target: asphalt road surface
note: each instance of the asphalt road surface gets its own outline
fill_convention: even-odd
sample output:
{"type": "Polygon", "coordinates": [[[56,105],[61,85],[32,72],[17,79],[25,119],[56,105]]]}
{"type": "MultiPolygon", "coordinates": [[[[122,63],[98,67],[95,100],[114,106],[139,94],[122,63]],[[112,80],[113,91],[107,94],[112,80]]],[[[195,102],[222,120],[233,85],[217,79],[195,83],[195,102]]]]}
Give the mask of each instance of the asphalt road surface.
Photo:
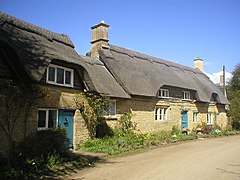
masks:
{"type": "Polygon", "coordinates": [[[145,152],[135,154],[124,157],[114,158],[106,161],[106,162],[97,164],[95,167],[82,170],[77,173],[72,175],[69,179],[86,180],[184,180],[233,180],[237,179],[240,180],[240,135],[222,138],[202,139],[194,141],[190,141],[178,144],[169,145],[148,150],[145,152]]]}

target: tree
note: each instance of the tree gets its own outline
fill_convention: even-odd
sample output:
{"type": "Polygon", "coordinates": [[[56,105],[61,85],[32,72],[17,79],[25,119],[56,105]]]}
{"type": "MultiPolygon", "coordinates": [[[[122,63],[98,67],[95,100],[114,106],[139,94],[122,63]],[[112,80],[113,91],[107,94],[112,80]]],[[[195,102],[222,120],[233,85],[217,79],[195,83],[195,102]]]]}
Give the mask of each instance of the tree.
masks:
{"type": "Polygon", "coordinates": [[[28,117],[30,110],[40,99],[44,97],[44,95],[42,91],[36,84],[32,83],[26,83],[16,82],[12,80],[3,80],[3,78],[0,82],[0,130],[7,143],[5,146],[8,150],[8,156],[13,156],[16,145],[16,131],[18,131],[19,125],[20,123],[22,128],[21,131],[23,131],[23,140],[27,137],[27,127],[28,117]]]}
{"type": "Polygon", "coordinates": [[[230,102],[229,113],[230,117],[230,121],[232,125],[233,128],[236,129],[240,130],[240,110],[239,112],[240,104],[240,64],[236,65],[234,70],[233,72],[233,76],[230,82],[229,86],[228,95],[230,102]]]}

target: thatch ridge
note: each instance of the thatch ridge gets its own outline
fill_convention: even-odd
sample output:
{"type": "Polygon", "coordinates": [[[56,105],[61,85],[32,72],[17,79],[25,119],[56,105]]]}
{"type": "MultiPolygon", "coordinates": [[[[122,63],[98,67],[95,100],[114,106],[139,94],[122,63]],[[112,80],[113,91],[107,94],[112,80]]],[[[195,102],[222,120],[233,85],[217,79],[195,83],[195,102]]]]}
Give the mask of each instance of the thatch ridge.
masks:
{"type": "Polygon", "coordinates": [[[2,12],[0,12],[0,21],[1,25],[5,24],[6,23],[11,24],[11,25],[23,30],[38,34],[39,35],[43,36],[49,40],[51,41],[55,40],[65,44],[69,46],[74,47],[73,43],[67,35],[55,33],[40,27],[27,22],[16,18],[12,16],[6,14],[2,12]]]}

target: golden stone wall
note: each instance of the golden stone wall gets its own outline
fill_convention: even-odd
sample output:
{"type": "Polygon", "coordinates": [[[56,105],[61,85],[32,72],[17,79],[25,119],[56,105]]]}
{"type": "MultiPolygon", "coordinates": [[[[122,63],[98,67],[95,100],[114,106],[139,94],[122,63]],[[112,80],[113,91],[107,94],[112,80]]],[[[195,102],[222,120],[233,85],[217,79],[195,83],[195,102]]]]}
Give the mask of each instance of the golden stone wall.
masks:
{"type": "Polygon", "coordinates": [[[77,145],[84,141],[90,137],[86,124],[80,112],[77,108],[78,104],[82,102],[87,103],[83,95],[81,95],[79,90],[76,90],[59,86],[56,86],[46,85],[42,87],[47,95],[42,102],[39,103],[39,107],[44,107],[60,109],[71,109],[75,111],[74,115],[73,144],[75,150],[77,149],[77,145]]]}
{"type": "MultiPolygon", "coordinates": [[[[42,108],[65,109],[70,109],[76,112],[74,114],[74,118],[73,141],[74,149],[77,149],[77,145],[90,137],[89,132],[86,126],[86,124],[81,114],[76,105],[76,101],[81,102],[86,101],[79,91],[72,89],[59,86],[46,85],[42,85],[43,91],[46,95],[44,99],[38,103],[37,107],[35,107],[30,110],[26,126],[25,128],[24,118],[19,118],[15,125],[13,137],[16,144],[20,142],[24,139],[25,133],[26,131],[26,135],[37,132],[38,124],[37,120],[38,116],[38,108],[42,108]]],[[[4,154],[8,151],[8,147],[5,134],[1,130],[0,135],[2,141],[0,141],[0,152],[4,154]]]]}
{"type": "MultiPolygon", "coordinates": [[[[209,112],[213,113],[213,121],[212,125],[215,126],[217,122],[217,124],[224,128],[227,126],[227,118],[224,105],[217,105],[213,103],[195,103],[191,101],[187,101],[172,99],[161,99],[163,100],[145,99],[136,98],[132,99],[117,99],[117,117],[120,117],[122,113],[127,112],[131,112],[133,116],[132,117],[132,121],[136,123],[138,129],[143,133],[151,133],[158,132],[162,130],[171,130],[174,125],[181,127],[182,116],[181,113],[183,111],[188,111],[188,129],[192,130],[194,128],[199,124],[202,124],[202,122],[207,122],[207,113],[209,112]],[[168,107],[167,114],[167,120],[162,121],[154,120],[154,111],[156,106],[168,107]],[[193,113],[198,111],[198,122],[196,123],[193,122],[193,113]]],[[[114,121],[109,121],[111,125],[114,124],[114,121]]]]}

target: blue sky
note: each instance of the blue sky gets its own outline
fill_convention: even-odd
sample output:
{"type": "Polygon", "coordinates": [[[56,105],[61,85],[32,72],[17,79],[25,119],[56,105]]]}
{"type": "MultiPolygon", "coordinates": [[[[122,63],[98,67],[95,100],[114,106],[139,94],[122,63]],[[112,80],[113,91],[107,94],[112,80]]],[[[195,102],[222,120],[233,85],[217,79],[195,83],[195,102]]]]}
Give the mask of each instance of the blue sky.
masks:
{"type": "Polygon", "coordinates": [[[224,64],[227,71],[231,72],[236,64],[240,63],[240,0],[123,0],[119,1],[107,0],[102,1],[96,0],[0,0],[0,11],[55,32],[66,34],[71,38],[79,54],[84,55],[90,50],[91,32],[91,27],[103,20],[110,25],[109,34],[109,43],[134,50],[139,52],[179,63],[191,67],[193,66],[193,60],[197,57],[201,57],[204,61],[204,71],[211,73],[221,71],[224,64]]]}

